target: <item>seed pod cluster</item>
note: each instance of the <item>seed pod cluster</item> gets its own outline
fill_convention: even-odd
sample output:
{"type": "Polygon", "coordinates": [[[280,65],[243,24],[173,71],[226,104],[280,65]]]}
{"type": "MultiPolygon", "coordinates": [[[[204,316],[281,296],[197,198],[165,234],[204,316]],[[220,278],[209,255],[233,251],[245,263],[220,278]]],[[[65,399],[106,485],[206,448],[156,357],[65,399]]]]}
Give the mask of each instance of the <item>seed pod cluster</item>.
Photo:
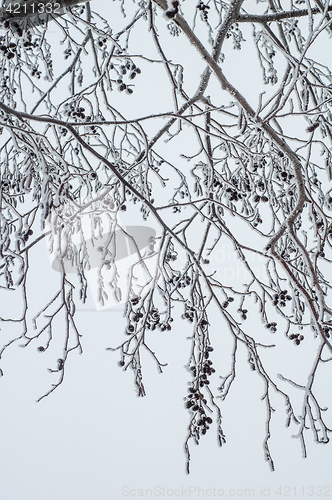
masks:
{"type": "Polygon", "coordinates": [[[212,418],[206,415],[207,401],[202,393],[202,389],[211,383],[207,378],[216,372],[212,365],[212,361],[209,359],[209,355],[213,350],[212,346],[207,346],[204,352],[204,360],[197,364],[190,367],[190,370],[194,379],[188,390],[189,394],[185,399],[186,400],[185,405],[188,410],[195,415],[194,424],[194,434],[198,440],[200,435],[205,435],[209,427],[212,422],[212,418]]]}
{"type": "Polygon", "coordinates": [[[246,309],[239,308],[238,311],[241,315],[241,317],[244,321],[245,319],[246,321],[247,317],[248,310],[246,309]]]}
{"type": "Polygon", "coordinates": [[[288,294],[288,290],[287,289],[273,295],[273,305],[276,306],[285,307],[286,305],[286,301],[288,301],[292,300],[292,297],[288,294]]]}
{"type": "Polygon", "coordinates": [[[189,305],[190,304],[185,304],[185,312],[183,313],[181,317],[184,319],[187,319],[191,324],[194,320],[195,312],[195,308],[189,305]]]}
{"type": "Polygon", "coordinates": [[[79,119],[85,119],[86,117],[85,112],[85,108],[79,105],[79,102],[75,101],[70,101],[72,102],[67,102],[64,106],[64,114],[69,117],[74,119],[74,121],[79,121],[79,119]]]}
{"type": "Polygon", "coordinates": [[[273,333],[275,333],[277,330],[277,323],[275,322],[270,322],[272,323],[267,323],[265,326],[273,333]]]}
{"type": "Polygon", "coordinates": [[[234,300],[234,298],[232,297],[228,297],[222,304],[223,307],[226,308],[228,307],[229,303],[233,302],[234,300]]]}
{"type": "Polygon", "coordinates": [[[324,326],[323,329],[323,331],[326,337],[329,338],[330,338],[332,331],[332,326],[324,326]]]}
{"type": "Polygon", "coordinates": [[[304,336],[302,334],[296,333],[298,334],[293,334],[289,335],[289,339],[292,340],[293,340],[296,345],[300,345],[301,341],[305,340],[304,339],[304,336]]]}
{"type": "Polygon", "coordinates": [[[179,5],[179,1],[177,0],[167,0],[168,8],[165,14],[167,18],[168,17],[170,19],[174,18],[177,13],[178,13],[179,5]]]}
{"type": "Polygon", "coordinates": [[[200,1],[197,6],[197,8],[201,13],[203,19],[206,23],[208,20],[208,12],[210,8],[210,6],[206,4],[202,1],[200,1]]]}
{"type": "MultiPolygon", "coordinates": [[[[124,81],[124,75],[131,80],[135,79],[138,74],[141,74],[141,69],[132,62],[128,60],[125,64],[120,65],[118,69],[118,77],[116,81],[118,85],[118,90],[121,92],[125,90],[127,94],[132,94],[133,90],[129,84],[124,81]]],[[[111,69],[115,69],[115,65],[111,65],[111,69]]]]}
{"type": "Polygon", "coordinates": [[[192,280],[191,281],[191,277],[186,274],[182,275],[182,276],[179,274],[173,274],[169,281],[169,283],[176,286],[176,288],[184,288],[190,285],[192,280]]]}

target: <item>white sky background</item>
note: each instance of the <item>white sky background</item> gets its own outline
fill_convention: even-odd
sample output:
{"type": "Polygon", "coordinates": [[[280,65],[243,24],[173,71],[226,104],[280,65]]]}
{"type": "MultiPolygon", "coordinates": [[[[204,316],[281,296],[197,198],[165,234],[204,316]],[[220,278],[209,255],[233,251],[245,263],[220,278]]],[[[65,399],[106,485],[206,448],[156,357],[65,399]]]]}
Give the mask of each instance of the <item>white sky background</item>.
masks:
{"type": "MultiPolygon", "coordinates": [[[[263,454],[265,403],[260,400],[263,392],[262,384],[246,362],[247,353],[240,348],[237,378],[225,402],[221,404],[224,430],[227,442],[221,449],[217,447],[214,424],[198,447],[191,443],[191,475],[185,475],[185,457],[183,449],[189,418],[183,399],[187,392],[189,374],[184,368],[188,358],[190,328],[184,320],[168,332],[155,331],[153,341],[161,361],[169,363],[160,376],[151,358],[143,359],[144,381],[147,394],[146,398],[137,398],[131,371],[123,373],[117,364],[119,354],[104,350],[121,342],[125,321],[119,307],[97,312],[91,296],[86,306],[78,306],[76,321],[82,335],[83,354],[71,353],[68,359],[64,383],[48,397],[36,405],[35,400],[48,390],[53,379],[47,370],[57,358],[57,340],[49,351],[37,354],[38,340],[24,349],[15,344],[4,353],[1,366],[4,372],[0,387],[1,414],[0,500],[121,500],[126,485],[138,496],[138,489],[164,487],[164,497],[176,496],[175,488],[192,487],[204,489],[206,498],[209,489],[224,489],[224,496],[232,496],[231,487],[238,491],[237,499],[246,488],[255,489],[255,498],[262,496],[260,487],[269,488],[270,498],[280,498],[276,488],[296,487],[297,498],[311,498],[309,487],[331,487],[331,445],[316,445],[308,432],[307,442],[308,458],[303,461],[299,439],[290,438],[297,428],[284,428],[285,414],[280,411],[273,415],[270,448],[277,470],[271,473],[263,454]]],[[[147,97],[145,80],[149,66],[141,63],[142,75],[136,78],[133,97],[113,91],[114,105],[129,118],[173,109],[162,66],[153,90],[147,97]]],[[[271,94],[275,88],[262,87],[257,60],[249,42],[252,27],[248,25],[242,51],[232,51],[229,41],[225,42],[226,59],[223,67],[227,78],[241,90],[255,109],[257,103],[250,100],[257,97],[256,84],[271,94]]],[[[46,246],[40,245],[30,252],[30,269],[39,269],[38,276],[29,281],[31,310],[42,306],[46,296],[50,298],[57,285],[58,273],[49,274],[50,263],[46,246]]],[[[186,40],[181,36],[168,39],[170,54],[176,54],[185,66],[184,87],[190,96],[195,90],[204,66],[186,40]]],[[[116,24],[115,31],[129,22],[118,15],[118,2],[95,0],[91,6],[116,24]]],[[[326,364],[325,377],[321,374],[316,383],[322,404],[332,407],[330,386],[331,368],[326,364]]],[[[288,370],[301,371],[299,347],[295,347],[288,359],[281,348],[276,364],[288,370]]],[[[144,27],[136,32],[136,54],[146,53],[151,44],[151,54],[156,54],[144,27]]],[[[216,323],[212,336],[215,352],[211,358],[218,368],[220,361],[222,327],[216,323]]],[[[181,136],[173,141],[173,161],[178,161],[179,153],[190,153],[192,144],[184,144],[181,136]]],[[[314,56],[329,58],[325,37],[314,56]]],[[[224,262],[231,268],[233,260],[232,248],[225,248],[224,262]]],[[[123,224],[133,224],[132,214],[123,214],[123,224]]],[[[257,329],[254,317],[249,315],[247,328],[257,329]]],[[[156,125],[146,123],[144,128],[153,134],[157,129],[156,125]]],[[[202,498],[203,494],[191,489],[189,498],[202,498]]],[[[249,13],[260,7],[244,2],[249,13]]],[[[211,80],[211,93],[218,91],[216,82],[211,80]]],[[[161,140],[158,151],[170,150],[161,140]]],[[[221,104],[230,100],[221,92],[221,104]]],[[[59,52],[59,64],[63,64],[62,53],[65,46],[59,52]]],[[[276,398],[275,404],[282,409],[282,402],[276,398]]],[[[289,493],[293,499],[295,490],[291,489],[289,493]]]]}

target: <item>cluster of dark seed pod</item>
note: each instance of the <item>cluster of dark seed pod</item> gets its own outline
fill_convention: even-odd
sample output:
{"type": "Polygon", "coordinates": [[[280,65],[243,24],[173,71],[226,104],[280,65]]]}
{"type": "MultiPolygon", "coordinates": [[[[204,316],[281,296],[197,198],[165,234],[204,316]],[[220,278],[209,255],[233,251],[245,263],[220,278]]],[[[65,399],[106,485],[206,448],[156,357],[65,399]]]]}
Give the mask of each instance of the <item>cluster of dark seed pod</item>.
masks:
{"type": "MultiPolygon", "coordinates": [[[[326,200],[325,201],[329,208],[330,209],[332,209],[332,198],[331,193],[328,193],[326,197],[326,200]]],[[[332,229],[330,226],[328,233],[328,234],[331,238],[332,234],[332,229]]]]}
{"type": "Polygon", "coordinates": [[[277,330],[277,324],[276,322],[266,323],[266,328],[267,328],[273,333],[275,333],[277,330]]]}
{"type": "MultiPolygon", "coordinates": [[[[278,160],[273,160],[273,169],[275,178],[280,181],[284,182],[288,184],[291,182],[294,177],[294,174],[286,170],[284,166],[279,164],[278,160]]],[[[279,157],[281,152],[277,154],[279,157]]]]}
{"type": "Polygon", "coordinates": [[[215,374],[215,370],[212,365],[213,364],[211,360],[209,359],[207,359],[203,366],[203,372],[200,376],[200,381],[199,383],[200,387],[204,387],[204,385],[209,385],[210,383],[209,379],[208,381],[208,376],[211,376],[214,372],[215,374]]]}
{"type": "Polygon", "coordinates": [[[23,236],[23,240],[26,242],[33,233],[33,230],[29,229],[23,236]]]}
{"type": "Polygon", "coordinates": [[[205,21],[207,22],[208,20],[208,11],[210,8],[210,6],[206,4],[202,1],[200,1],[197,6],[197,8],[201,13],[204,20],[205,21]]]}
{"type": "Polygon", "coordinates": [[[186,275],[186,274],[182,276],[181,275],[173,274],[169,280],[169,283],[176,286],[178,288],[184,288],[190,285],[191,284],[191,280],[190,276],[186,275]]]}
{"type": "MultiPolygon", "coordinates": [[[[145,325],[149,329],[154,331],[157,327],[162,331],[171,330],[171,322],[173,322],[173,318],[170,317],[166,320],[162,321],[160,312],[157,307],[153,305],[150,310],[147,316],[145,325]]],[[[128,315],[129,323],[125,332],[128,336],[134,334],[137,328],[137,324],[144,316],[144,310],[142,313],[141,307],[134,309],[132,308],[140,304],[140,299],[137,295],[130,300],[131,309],[128,315]]]]}
{"type": "MultiPolygon", "coordinates": [[[[128,315],[129,323],[125,332],[126,335],[132,335],[136,330],[136,325],[144,316],[140,309],[134,309],[131,307],[139,305],[140,299],[138,296],[134,296],[130,301],[130,305],[131,305],[130,311],[128,315]]],[[[119,362],[119,366],[124,366],[120,364],[119,362]]]]}
{"type": "Polygon", "coordinates": [[[228,193],[229,197],[229,201],[240,201],[238,200],[242,199],[242,194],[240,193],[235,189],[229,187],[227,188],[226,188],[225,192],[228,193]]]}
{"type": "Polygon", "coordinates": [[[178,259],[177,258],[178,254],[174,251],[173,250],[169,250],[166,255],[165,258],[166,262],[174,261],[178,259]]]}
{"type": "Polygon", "coordinates": [[[154,307],[152,307],[149,312],[146,324],[148,329],[155,330],[160,324],[160,314],[158,308],[154,307]]]}
{"type": "MultiPolygon", "coordinates": [[[[200,399],[206,405],[207,401],[200,392],[197,388],[191,387],[188,389],[189,395],[187,396],[187,400],[185,405],[187,409],[192,409],[192,411],[198,411],[200,408],[200,399]]],[[[191,370],[194,370],[195,367],[191,367],[191,370]]]]}
{"type": "Polygon", "coordinates": [[[2,53],[4,55],[8,58],[6,59],[10,59],[14,58],[17,46],[17,44],[13,42],[6,44],[3,42],[4,38],[5,37],[0,37],[0,50],[2,53]]]}
{"type": "Polygon", "coordinates": [[[131,304],[134,306],[136,306],[139,302],[140,301],[139,297],[135,296],[137,297],[133,297],[131,300],[131,304]]]}
{"type": "Polygon", "coordinates": [[[276,306],[285,307],[286,305],[286,301],[288,301],[292,300],[292,298],[289,294],[288,296],[288,290],[284,290],[279,293],[275,294],[274,293],[273,301],[273,305],[276,306]]]}
{"type": "Polygon", "coordinates": [[[28,39],[23,42],[23,47],[28,50],[32,50],[30,49],[38,47],[39,43],[38,39],[35,39],[33,42],[30,34],[28,34],[28,39]]]}
{"type": "Polygon", "coordinates": [[[228,307],[229,303],[230,303],[234,301],[234,298],[233,297],[229,297],[223,302],[222,306],[225,308],[228,307]]]}
{"type": "Polygon", "coordinates": [[[186,319],[191,323],[193,323],[195,314],[195,308],[187,304],[185,304],[185,311],[181,317],[184,319],[186,319]]]}
{"type": "MultiPolygon", "coordinates": [[[[5,36],[0,36],[0,53],[4,56],[9,60],[14,58],[16,54],[18,55],[20,54],[19,50],[21,46],[26,50],[30,50],[39,46],[40,40],[38,37],[34,40],[32,40],[31,33],[27,30],[24,31],[24,39],[23,36],[23,31],[17,24],[16,33],[20,38],[19,39],[15,38],[10,41],[7,40],[5,36]]],[[[32,67],[31,75],[40,78],[41,72],[36,67],[32,67]]],[[[14,27],[13,23],[11,27],[14,27]]]]}
{"type": "Polygon", "coordinates": [[[280,174],[281,180],[285,182],[290,181],[293,177],[294,179],[294,175],[291,173],[286,172],[288,171],[282,171],[280,174]]]}
{"type": "Polygon", "coordinates": [[[101,47],[103,47],[107,42],[107,38],[99,38],[98,42],[98,46],[101,47]]]}
{"type": "Polygon", "coordinates": [[[68,59],[72,54],[72,50],[69,46],[69,48],[65,49],[64,53],[65,57],[65,59],[68,59]]]}
{"type": "Polygon", "coordinates": [[[248,310],[246,309],[239,308],[238,311],[241,315],[241,317],[244,321],[245,319],[246,321],[247,317],[248,310]]]}
{"type": "Polygon", "coordinates": [[[264,158],[257,158],[259,159],[255,160],[252,166],[253,172],[257,172],[259,168],[263,168],[267,163],[266,159],[264,158]]]}
{"type": "Polygon", "coordinates": [[[213,187],[216,188],[221,188],[223,187],[223,183],[216,177],[214,177],[213,182],[213,187]]]}
{"type": "Polygon", "coordinates": [[[197,366],[191,366],[190,369],[194,379],[191,386],[188,390],[189,394],[186,398],[185,407],[196,414],[196,418],[195,423],[197,434],[206,434],[210,424],[212,423],[212,418],[207,416],[205,408],[207,404],[207,400],[204,397],[201,391],[202,388],[210,384],[208,377],[215,373],[215,369],[212,366],[212,361],[208,359],[210,354],[213,350],[212,346],[207,346],[204,352],[204,359],[199,377],[197,372],[198,368],[197,366]]]}
{"type": "Polygon", "coordinates": [[[289,334],[289,339],[295,341],[293,342],[297,345],[300,345],[301,341],[305,340],[304,339],[304,336],[301,334],[291,334],[290,336],[289,334]]]}
{"type": "Polygon", "coordinates": [[[140,311],[136,312],[135,311],[132,317],[132,320],[135,322],[139,322],[139,320],[143,317],[143,313],[140,311]]]}
{"type": "MultiPolygon", "coordinates": [[[[120,66],[119,69],[119,78],[116,80],[119,86],[118,85],[118,90],[121,92],[125,90],[127,94],[133,94],[133,89],[128,85],[129,84],[124,82],[123,77],[128,74],[129,79],[132,80],[136,78],[137,74],[141,74],[141,69],[138,67],[132,62],[128,60],[125,64],[120,66]]],[[[111,65],[111,69],[114,68],[114,65],[111,65]]]]}
{"type": "Polygon", "coordinates": [[[157,328],[161,330],[161,331],[170,330],[172,328],[170,323],[173,321],[173,318],[168,318],[168,320],[166,321],[161,321],[161,315],[158,309],[158,308],[153,306],[150,310],[149,314],[148,315],[146,325],[148,329],[154,330],[157,328]]]}
{"type": "Polygon", "coordinates": [[[263,222],[261,217],[259,213],[257,213],[257,215],[253,223],[251,224],[255,227],[256,227],[263,222]]]}
{"type": "Polygon", "coordinates": [[[212,418],[207,416],[206,415],[205,410],[203,405],[207,405],[207,400],[203,396],[199,390],[193,387],[188,388],[189,394],[185,405],[187,409],[191,410],[193,412],[197,412],[197,416],[196,425],[199,426],[199,430],[204,436],[209,428],[209,426],[212,422],[212,418]]]}
{"type": "Polygon", "coordinates": [[[174,321],[173,320],[173,318],[170,318],[168,322],[164,322],[160,324],[159,329],[162,331],[171,330],[172,327],[171,326],[169,322],[170,322],[174,321]]]}
{"type": "Polygon", "coordinates": [[[254,371],[256,371],[256,364],[254,356],[253,357],[252,353],[249,353],[248,360],[248,364],[249,362],[250,368],[254,371]]]}
{"type": "Polygon", "coordinates": [[[261,201],[266,203],[267,201],[268,203],[268,197],[264,195],[262,196],[261,196],[257,194],[255,194],[253,198],[253,200],[255,203],[259,203],[261,201]]]}
{"type": "Polygon", "coordinates": [[[323,329],[323,331],[326,337],[329,338],[330,338],[332,330],[332,326],[324,326],[323,329]]]}
{"type": "Polygon", "coordinates": [[[165,13],[166,16],[171,19],[175,17],[175,16],[178,12],[179,6],[179,1],[177,0],[168,0],[168,8],[166,12],[165,13]]]}
{"type": "Polygon", "coordinates": [[[129,324],[126,331],[126,334],[131,335],[133,332],[134,334],[135,329],[135,326],[133,324],[129,324]]]}
{"type": "Polygon", "coordinates": [[[36,78],[40,79],[41,75],[41,71],[37,69],[39,68],[37,66],[33,68],[31,72],[31,76],[35,76],[36,78]]]}
{"type": "Polygon", "coordinates": [[[208,322],[207,320],[203,318],[200,322],[200,325],[203,329],[208,326],[208,322]]]}
{"type": "Polygon", "coordinates": [[[80,104],[74,101],[72,101],[65,104],[64,107],[65,108],[64,113],[67,116],[73,118],[75,122],[79,119],[85,119],[86,117],[85,113],[85,108],[78,105],[80,104]]]}

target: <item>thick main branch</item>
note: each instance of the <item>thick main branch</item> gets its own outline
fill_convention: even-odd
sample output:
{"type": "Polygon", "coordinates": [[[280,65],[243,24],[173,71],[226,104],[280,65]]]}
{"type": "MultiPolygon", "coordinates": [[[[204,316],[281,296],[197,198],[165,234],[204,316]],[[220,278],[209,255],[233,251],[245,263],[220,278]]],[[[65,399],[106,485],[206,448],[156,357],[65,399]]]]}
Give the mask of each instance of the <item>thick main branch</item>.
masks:
{"type": "MultiPolygon", "coordinates": [[[[301,17],[305,17],[309,15],[308,9],[302,9],[300,10],[289,11],[270,13],[272,14],[257,15],[247,14],[239,15],[237,19],[237,23],[249,22],[264,23],[283,20],[284,19],[288,19],[301,17]]],[[[312,8],[310,14],[317,14],[322,13],[319,8],[312,8]]],[[[327,12],[332,12],[332,6],[327,7],[327,12]]]]}

